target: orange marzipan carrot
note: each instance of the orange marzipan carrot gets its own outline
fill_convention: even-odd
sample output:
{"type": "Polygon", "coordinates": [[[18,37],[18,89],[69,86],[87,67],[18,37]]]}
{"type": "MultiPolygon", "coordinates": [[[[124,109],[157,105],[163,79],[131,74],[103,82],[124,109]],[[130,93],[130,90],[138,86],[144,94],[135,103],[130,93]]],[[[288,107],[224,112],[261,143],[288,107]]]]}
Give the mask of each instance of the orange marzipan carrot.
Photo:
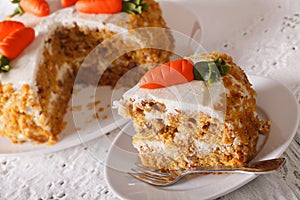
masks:
{"type": "Polygon", "coordinates": [[[26,12],[31,13],[35,15],[40,17],[49,15],[50,11],[50,7],[46,0],[20,0],[20,5],[22,9],[26,12]]]}
{"type": "Polygon", "coordinates": [[[63,7],[67,7],[75,5],[75,2],[76,4],[77,0],[61,0],[61,4],[63,7]]]}
{"type": "Polygon", "coordinates": [[[35,36],[34,29],[33,29],[29,27],[25,27],[7,35],[0,43],[0,55],[2,55],[12,60],[18,56],[34,39],[35,36]]]}
{"type": "Polygon", "coordinates": [[[188,60],[184,59],[179,59],[181,60],[175,60],[154,68],[148,71],[141,79],[139,83],[139,87],[142,88],[152,89],[165,87],[182,83],[190,82],[190,81],[194,80],[194,75],[193,70],[194,66],[192,62],[188,60]]]}
{"type": "Polygon", "coordinates": [[[21,28],[23,28],[26,26],[22,23],[17,21],[8,20],[7,20],[0,22],[0,41],[2,41],[6,36],[15,31],[21,28]]]}
{"type": "Polygon", "coordinates": [[[119,12],[122,10],[122,0],[78,0],[76,3],[76,9],[80,12],[92,14],[92,13],[97,14],[102,13],[111,14],[119,12]]]}

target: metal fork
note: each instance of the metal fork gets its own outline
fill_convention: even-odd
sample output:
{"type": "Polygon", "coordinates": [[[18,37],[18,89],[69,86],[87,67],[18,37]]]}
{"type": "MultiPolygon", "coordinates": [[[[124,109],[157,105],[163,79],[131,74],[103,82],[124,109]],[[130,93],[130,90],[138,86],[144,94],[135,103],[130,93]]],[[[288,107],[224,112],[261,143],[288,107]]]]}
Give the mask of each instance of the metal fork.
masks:
{"type": "Polygon", "coordinates": [[[285,158],[278,158],[274,159],[260,161],[253,163],[249,163],[239,167],[198,167],[194,169],[183,171],[172,171],[169,173],[163,173],[156,171],[152,171],[138,164],[136,169],[131,169],[135,172],[129,174],[135,178],[146,183],[157,186],[169,186],[177,182],[186,175],[198,173],[235,173],[258,174],[263,174],[270,173],[278,169],[283,166],[285,162],[285,158]]]}

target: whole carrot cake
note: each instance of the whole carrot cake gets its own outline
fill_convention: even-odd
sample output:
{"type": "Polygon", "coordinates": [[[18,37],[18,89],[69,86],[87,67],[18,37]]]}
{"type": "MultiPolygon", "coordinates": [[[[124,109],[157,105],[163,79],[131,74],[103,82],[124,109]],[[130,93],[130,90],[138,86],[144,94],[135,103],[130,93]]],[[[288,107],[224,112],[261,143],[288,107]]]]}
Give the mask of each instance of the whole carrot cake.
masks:
{"type": "MultiPolygon", "coordinates": [[[[10,61],[8,70],[7,65],[2,66],[0,72],[0,136],[5,136],[15,143],[30,142],[51,144],[57,142],[59,133],[65,128],[63,120],[72,92],[73,85],[79,70],[81,75],[75,82],[87,84],[106,85],[114,86],[120,77],[129,70],[137,66],[149,63],[163,63],[168,61],[171,54],[170,52],[174,46],[173,38],[167,29],[162,29],[158,35],[153,35],[151,31],[144,31],[147,36],[152,38],[152,42],[157,43],[157,36],[164,39],[161,45],[167,50],[147,48],[146,40],[141,33],[138,37],[126,37],[134,34],[136,29],[143,27],[154,27],[167,28],[158,3],[153,0],[145,0],[143,1],[129,1],[141,5],[134,5],[133,11],[129,12],[120,11],[116,13],[98,13],[94,14],[81,12],[75,7],[61,8],[58,1],[49,1],[50,7],[50,15],[41,18],[28,13],[20,17],[10,19],[22,22],[26,26],[31,26],[35,33],[35,38],[17,57],[10,61]],[[103,61],[95,59],[81,67],[87,55],[96,47],[117,35],[122,35],[117,39],[96,49],[98,57],[106,58],[112,53],[128,47],[128,43],[137,45],[139,48],[123,53],[109,64],[102,66],[103,61]]],[[[5,59],[2,63],[7,64],[5,59]]]]}
{"type": "Polygon", "coordinates": [[[243,70],[233,62],[229,55],[214,53],[207,55],[200,55],[188,57],[184,59],[170,62],[147,72],[137,85],[125,93],[120,101],[115,102],[115,106],[121,116],[132,119],[136,133],[133,137],[133,146],[137,149],[143,165],[156,170],[171,170],[188,169],[199,166],[214,166],[218,165],[233,166],[241,165],[250,160],[255,153],[259,134],[267,134],[269,129],[269,122],[260,120],[258,116],[255,97],[256,93],[249,82],[243,70]]]}

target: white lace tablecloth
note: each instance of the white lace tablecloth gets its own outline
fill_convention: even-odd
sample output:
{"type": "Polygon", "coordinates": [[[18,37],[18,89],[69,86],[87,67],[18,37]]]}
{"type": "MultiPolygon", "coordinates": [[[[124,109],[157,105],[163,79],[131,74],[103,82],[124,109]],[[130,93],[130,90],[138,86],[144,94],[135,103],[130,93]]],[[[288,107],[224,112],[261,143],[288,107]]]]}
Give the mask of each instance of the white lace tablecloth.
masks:
{"type": "MultiPolygon", "coordinates": [[[[225,52],[231,55],[239,65],[243,67],[248,74],[257,75],[271,78],[279,81],[289,88],[296,97],[300,105],[300,0],[269,0],[263,1],[259,0],[245,1],[233,0],[225,1],[219,0],[215,1],[203,0],[187,0],[182,2],[194,12],[198,17],[202,27],[202,44],[209,51],[225,52]]],[[[109,147],[104,144],[107,137],[111,138],[115,137],[119,130],[115,130],[108,135],[75,147],[49,154],[14,157],[8,157],[0,156],[0,199],[103,199],[118,199],[109,189],[104,178],[104,164],[93,157],[94,148],[99,150],[104,158],[109,147]]],[[[283,155],[287,160],[286,165],[278,172],[266,175],[262,175],[239,189],[218,199],[276,199],[285,200],[300,199],[300,130],[298,126],[297,134],[283,155]]],[[[1,0],[1,4],[7,0],[1,0]]]]}

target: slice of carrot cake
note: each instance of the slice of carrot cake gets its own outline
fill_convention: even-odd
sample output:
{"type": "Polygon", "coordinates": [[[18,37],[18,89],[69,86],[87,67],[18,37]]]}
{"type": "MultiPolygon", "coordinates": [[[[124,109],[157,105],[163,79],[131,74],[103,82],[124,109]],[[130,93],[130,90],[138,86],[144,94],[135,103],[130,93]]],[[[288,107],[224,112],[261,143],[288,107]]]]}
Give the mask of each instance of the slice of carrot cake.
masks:
{"type": "MultiPolygon", "coordinates": [[[[13,143],[21,143],[26,141],[51,144],[58,140],[58,136],[64,127],[63,119],[71,96],[74,82],[79,69],[81,70],[81,76],[77,78],[79,82],[114,86],[122,75],[132,68],[149,63],[163,63],[168,61],[174,44],[172,36],[166,27],[159,4],[152,0],[141,1],[145,9],[138,12],[118,12],[114,14],[93,14],[78,12],[75,7],[61,9],[42,19],[26,13],[24,17],[12,18],[22,22],[28,26],[34,24],[35,39],[19,56],[10,62],[11,71],[5,72],[7,64],[0,72],[0,136],[7,136],[13,143]],[[163,28],[159,39],[164,38],[162,44],[165,50],[147,48],[146,39],[141,37],[120,37],[123,35],[127,36],[134,35],[134,30],[141,27],[158,27],[163,28]],[[96,60],[80,68],[86,56],[95,48],[103,59],[113,52],[122,50],[128,43],[134,43],[141,47],[122,54],[106,66],[101,66],[101,61],[96,60]],[[96,47],[116,35],[121,35],[115,43],[97,49],[96,47]]],[[[146,36],[152,37],[152,41],[159,40],[150,30],[146,36]]],[[[58,1],[51,1],[57,4],[58,1]]]]}
{"type": "Polygon", "coordinates": [[[251,86],[243,70],[234,63],[231,57],[224,54],[218,54],[214,52],[210,55],[191,56],[182,60],[173,61],[162,66],[154,68],[147,72],[137,85],[125,93],[120,101],[114,102],[121,116],[132,119],[136,132],[133,138],[133,145],[138,151],[143,165],[156,170],[170,170],[187,169],[199,166],[214,166],[218,165],[235,166],[245,163],[256,153],[256,145],[260,133],[267,134],[269,127],[269,122],[262,121],[258,117],[255,97],[256,93],[251,86]]]}

